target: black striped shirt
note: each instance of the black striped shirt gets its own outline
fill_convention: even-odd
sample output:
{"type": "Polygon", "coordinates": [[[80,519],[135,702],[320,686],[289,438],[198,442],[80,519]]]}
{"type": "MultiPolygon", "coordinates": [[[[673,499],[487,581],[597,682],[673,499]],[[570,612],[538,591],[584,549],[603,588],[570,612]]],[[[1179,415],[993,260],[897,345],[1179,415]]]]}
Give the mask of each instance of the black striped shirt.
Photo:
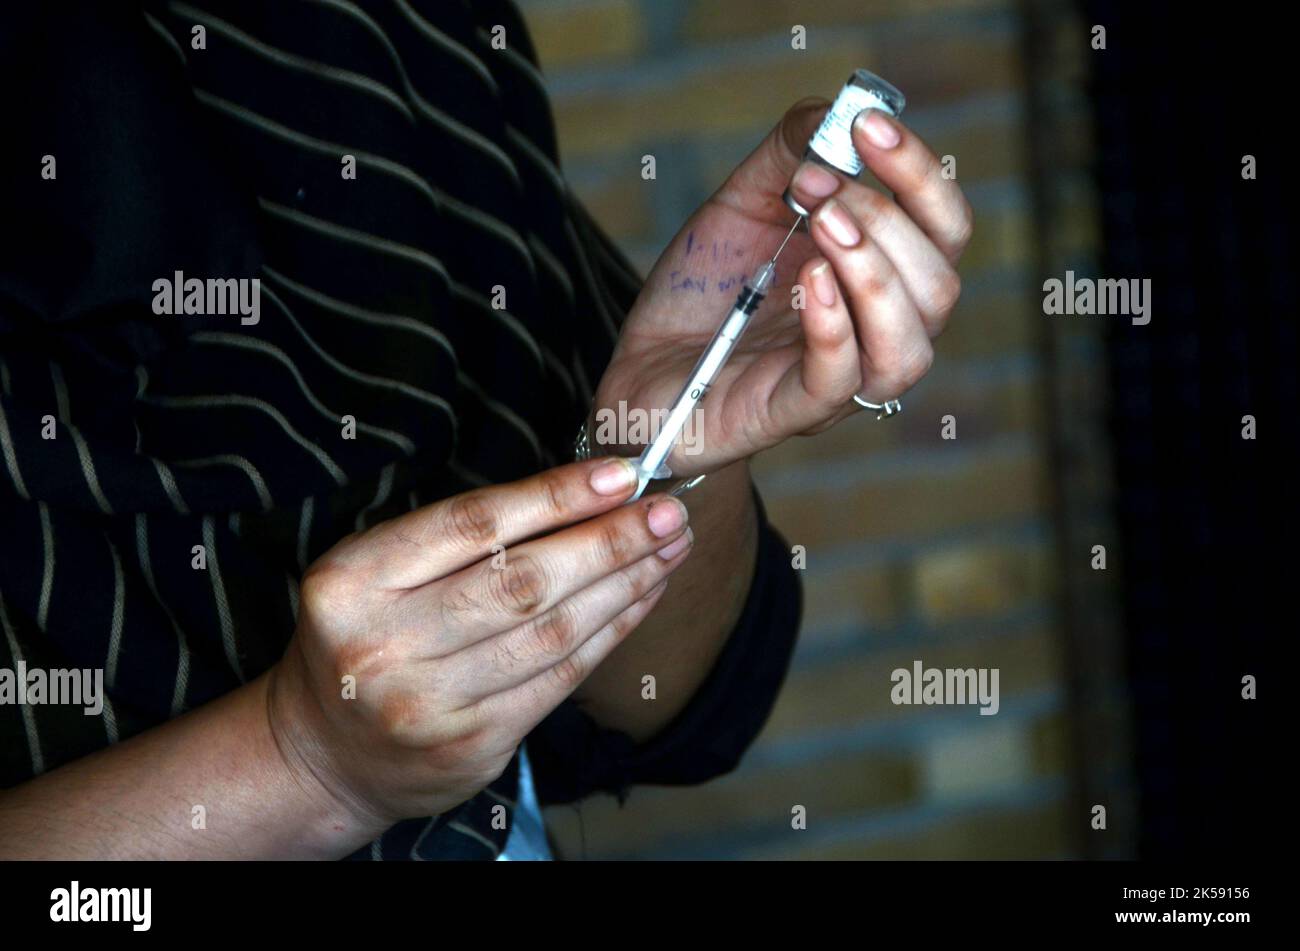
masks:
{"type": "MultiPolygon", "coordinates": [[[[570,194],[559,169],[548,101],[523,24],[510,3],[433,0],[211,1],[59,5],[57,11],[3,15],[6,121],[17,133],[4,151],[5,259],[0,265],[0,529],[5,540],[0,579],[0,667],[104,668],[107,700],[98,718],[61,706],[0,706],[0,784],[9,786],[196,707],[258,675],[278,659],[295,623],[298,579],[305,566],[345,534],[470,487],[514,479],[564,461],[641,281],[570,194]],[[155,315],[155,280],[176,277],[260,279],[261,317],[155,315]],[[47,153],[56,162],[52,181],[37,176],[47,153]],[[505,27],[506,49],[491,48],[491,30],[505,27]],[[355,420],[355,438],[343,438],[343,418],[355,420]]],[[[642,781],[697,781],[730,766],[761,725],[785,669],[796,624],[798,593],[778,539],[768,531],[747,615],[705,688],[666,736],[641,749],[565,704],[529,739],[544,800],[569,799],[642,781]]],[[[506,838],[490,821],[493,804],[514,805],[515,766],[487,790],[446,815],[404,822],[357,855],[363,858],[492,858],[506,838]]]]}

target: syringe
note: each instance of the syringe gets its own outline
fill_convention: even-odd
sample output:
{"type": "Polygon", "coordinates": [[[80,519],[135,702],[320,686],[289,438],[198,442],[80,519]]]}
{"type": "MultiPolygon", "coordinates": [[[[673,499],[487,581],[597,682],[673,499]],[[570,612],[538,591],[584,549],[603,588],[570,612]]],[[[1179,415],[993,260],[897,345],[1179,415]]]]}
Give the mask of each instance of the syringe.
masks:
{"type": "MultiPolygon", "coordinates": [[[[638,488],[629,501],[638,499],[652,479],[669,477],[672,473],[665,462],[690,416],[718,375],[774,280],[775,262],[800,224],[807,221],[808,210],[801,207],[788,187],[783,196],[788,206],[799,216],[772,258],[758,269],[752,281],[744,285],[732,309],[701,356],[658,433],[635,463],[638,473],[638,488]]],[[[803,158],[833,169],[851,178],[857,178],[865,165],[852,140],[851,128],[855,117],[865,109],[877,109],[896,117],[902,114],[905,103],[904,95],[888,82],[864,69],[857,69],[851,75],[810,141],[803,158]]],[[[881,411],[881,415],[893,415],[900,407],[896,399],[879,406],[854,397],[860,405],[881,411]]],[[[672,490],[678,494],[704,477],[698,476],[672,490]]]]}
{"type": "Polygon", "coordinates": [[[757,269],[752,280],[744,285],[733,306],[694,367],[657,434],[634,464],[638,474],[638,486],[629,503],[641,497],[651,479],[670,477],[672,470],[665,464],[674,444],[693,412],[705,395],[730,356],[754,313],[762,302],[775,277],[776,260],[804,218],[800,215],[770,260],[757,269]]]}

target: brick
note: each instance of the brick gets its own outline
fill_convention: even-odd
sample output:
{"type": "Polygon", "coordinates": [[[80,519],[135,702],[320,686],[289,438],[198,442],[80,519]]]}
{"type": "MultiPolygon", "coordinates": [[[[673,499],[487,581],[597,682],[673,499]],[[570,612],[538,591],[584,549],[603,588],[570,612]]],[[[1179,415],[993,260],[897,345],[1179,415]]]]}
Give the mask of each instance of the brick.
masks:
{"type": "MultiPolygon", "coordinates": [[[[998,667],[1002,708],[1017,695],[1051,688],[1061,680],[1060,652],[1055,631],[1035,628],[1023,633],[965,643],[928,643],[792,671],[763,735],[781,739],[868,722],[900,722],[912,718],[950,713],[950,708],[892,704],[890,696],[892,671],[898,668],[910,669],[914,660],[922,660],[926,667],[998,667]]],[[[977,721],[983,719],[972,709],[959,713],[977,721]]]]}
{"type": "Polygon", "coordinates": [[[967,276],[986,270],[1012,267],[1032,262],[1034,257],[1031,221],[1026,208],[977,208],[974,218],[974,229],[970,243],[959,264],[959,273],[967,276]]]}
{"type": "Polygon", "coordinates": [[[1032,288],[984,290],[972,285],[968,273],[963,270],[967,287],[942,336],[935,341],[937,372],[942,359],[995,355],[1011,351],[1022,351],[1032,346],[1041,329],[1034,322],[1045,319],[1042,314],[1041,297],[1033,292],[1032,288]]]}
{"type": "Polygon", "coordinates": [[[751,859],[816,860],[1001,860],[1058,858],[1069,853],[1071,840],[1067,832],[1068,817],[1062,803],[1049,803],[1026,808],[974,808],[964,815],[944,820],[918,830],[907,824],[898,836],[857,841],[850,838],[807,845],[795,833],[775,839],[770,846],[753,850],[742,857],[751,859]]]}
{"type": "Polygon", "coordinates": [[[582,803],[580,821],[571,808],[547,810],[548,827],[570,858],[579,856],[585,836],[586,858],[594,859],[643,855],[659,850],[690,845],[703,828],[720,837],[761,826],[777,830],[790,827],[792,806],[801,805],[819,822],[859,811],[900,807],[915,796],[918,784],[916,765],[909,757],[887,754],[858,755],[824,759],[793,767],[774,767],[758,770],[745,770],[698,788],[647,787],[635,790],[622,809],[612,797],[596,797],[582,803]]]}
{"type": "Polygon", "coordinates": [[[626,60],[645,48],[646,32],[639,4],[634,0],[569,0],[564,3],[532,4],[525,11],[527,24],[544,70],[615,60],[626,60]]]}
{"type": "Polygon", "coordinates": [[[898,621],[907,609],[910,574],[907,564],[896,562],[863,567],[853,566],[831,571],[807,571],[803,579],[805,608],[803,642],[809,643],[808,631],[813,628],[878,627],[890,625],[898,621]]]}
{"type": "MultiPolygon", "coordinates": [[[[818,26],[863,26],[868,17],[860,0],[819,0],[815,5],[799,0],[693,0],[684,19],[681,35],[684,41],[701,43],[730,40],[739,35],[759,35],[775,32],[787,33],[796,23],[811,28],[818,26]]],[[[1006,2],[998,0],[877,0],[870,7],[870,20],[877,21],[895,17],[1003,8],[1006,2]]]]}
{"type": "Polygon", "coordinates": [[[630,88],[599,89],[556,96],[554,106],[560,143],[566,160],[640,146],[663,138],[689,139],[705,129],[714,136],[770,129],[791,104],[809,94],[831,99],[855,67],[868,63],[905,90],[915,102],[933,106],[995,91],[1012,90],[1020,83],[1020,63],[1013,37],[978,34],[948,39],[917,37],[914,41],[871,54],[864,41],[840,42],[824,51],[772,53],[766,61],[749,56],[746,67],[763,71],[763,82],[743,81],[735,63],[725,61],[714,67],[685,66],[675,82],[635,84],[630,88]]]}
{"type": "Polygon", "coordinates": [[[1062,713],[1056,712],[1038,719],[1032,724],[1030,739],[1032,770],[1037,777],[1066,775],[1070,769],[1073,753],[1069,732],[1070,719],[1062,713]]]}
{"type": "Polygon", "coordinates": [[[1062,261],[1077,260],[1083,253],[1095,251],[1101,245],[1101,228],[1098,209],[1092,202],[1091,193],[1074,197],[1059,208],[1053,222],[1053,251],[1062,261]]]}
{"type": "Polygon", "coordinates": [[[1025,86],[1024,64],[1017,45],[1018,39],[1014,33],[963,31],[955,34],[917,33],[906,41],[880,44],[877,58],[867,65],[903,91],[911,103],[933,105],[952,102],[997,91],[1017,91],[1025,86]]]}
{"type": "Polygon", "coordinates": [[[652,207],[655,192],[634,170],[625,174],[612,174],[597,182],[589,182],[575,188],[581,201],[605,231],[616,241],[646,241],[654,238],[655,222],[652,207]]]}
{"type": "Polygon", "coordinates": [[[922,755],[925,797],[929,800],[955,799],[1027,785],[1033,774],[1033,738],[1024,723],[999,718],[995,715],[983,718],[969,728],[939,734],[930,738],[925,745],[922,755]]]}
{"type": "Polygon", "coordinates": [[[1052,553],[1044,544],[1016,547],[973,544],[951,547],[919,556],[913,568],[914,590],[919,614],[926,622],[938,624],[999,614],[1023,604],[1044,601],[1051,595],[1052,553]]]}
{"type": "Polygon", "coordinates": [[[723,134],[771,128],[790,105],[806,94],[831,95],[863,56],[852,49],[840,49],[820,55],[808,54],[779,56],[761,65],[765,78],[761,84],[744,80],[729,62],[715,67],[685,68],[672,83],[641,84],[609,91],[598,90],[557,97],[553,104],[561,149],[566,161],[614,150],[653,149],[651,143],[665,139],[691,138],[702,130],[723,134]]]}
{"type": "Polygon", "coordinates": [[[806,545],[812,558],[818,549],[873,540],[919,538],[1038,515],[1046,510],[1045,489],[1047,484],[1046,461],[1038,453],[988,458],[973,456],[947,468],[936,463],[931,471],[904,472],[867,481],[850,489],[820,489],[813,483],[799,491],[774,492],[760,479],[769,516],[776,525],[784,529],[789,543],[806,545]]]}

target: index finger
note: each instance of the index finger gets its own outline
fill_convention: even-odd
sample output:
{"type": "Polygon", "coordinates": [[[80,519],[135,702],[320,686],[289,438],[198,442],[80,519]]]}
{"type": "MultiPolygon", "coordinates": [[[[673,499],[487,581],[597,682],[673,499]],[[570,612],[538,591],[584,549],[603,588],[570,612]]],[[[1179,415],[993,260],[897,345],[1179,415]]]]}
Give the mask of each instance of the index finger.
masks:
{"type": "Polygon", "coordinates": [[[476,562],[524,539],[584,520],[616,507],[630,496],[638,481],[630,459],[613,456],[560,466],[517,481],[477,489],[434,503],[377,525],[353,539],[335,556],[354,569],[367,572],[370,583],[389,590],[415,588],[476,562]]]}
{"type": "Polygon", "coordinates": [[[871,109],[859,113],[852,125],[853,141],[860,155],[882,184],[894,193],[895,199],[952,264],[956,263],[971,237],[973,217],[969,203],[954,178],[944,178],[940,161],[923,140],[899,121],[881,110],[871,109]]]}

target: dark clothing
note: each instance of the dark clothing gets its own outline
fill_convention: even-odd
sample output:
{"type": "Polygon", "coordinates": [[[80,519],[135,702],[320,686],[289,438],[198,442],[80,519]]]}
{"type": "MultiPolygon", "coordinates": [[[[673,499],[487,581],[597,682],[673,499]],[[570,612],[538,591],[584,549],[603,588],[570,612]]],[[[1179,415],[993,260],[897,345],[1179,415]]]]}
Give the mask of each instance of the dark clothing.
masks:
{"type": "MultiPolygon", "coordinates": [[[[508,481],[565,461],[640,279],[570,195],[559,172],[548,104],[521,19],[509,3],[388,0],[257,3],[54,4],[60,12],[0,13],[7,135],[0,192],[7,247],[0,265],[0,528],[5,544],[0,569],[0,667],[103,668],[108,701],[97,718],[69,706],[0,706],[0,785],[13,785],[209,701],[266,670],[279,658],[295,623],[298,577],[312,560],[348,533],[477,485],[508,481]],[[159,280],[260,279],[259,317],[159,315],[159,280]],[[492,49],[489,31],[504,25],[507,49],[492,49]]],[[[705,686],[661,737],[640,748],[566,702],[527,739],[543,801],[565,801],[642,782],[696,783],[731,768],[766,718],[788,663],[798,621],[799,591],[784,545],[765,523],[754,583],[741,621],[705,686]]],[[[507,835],[490,822],[493,804],[514,804],[516,765],[487,790],[444,816],[402,822],[357,858],[493,858],[507,835]]]]}

